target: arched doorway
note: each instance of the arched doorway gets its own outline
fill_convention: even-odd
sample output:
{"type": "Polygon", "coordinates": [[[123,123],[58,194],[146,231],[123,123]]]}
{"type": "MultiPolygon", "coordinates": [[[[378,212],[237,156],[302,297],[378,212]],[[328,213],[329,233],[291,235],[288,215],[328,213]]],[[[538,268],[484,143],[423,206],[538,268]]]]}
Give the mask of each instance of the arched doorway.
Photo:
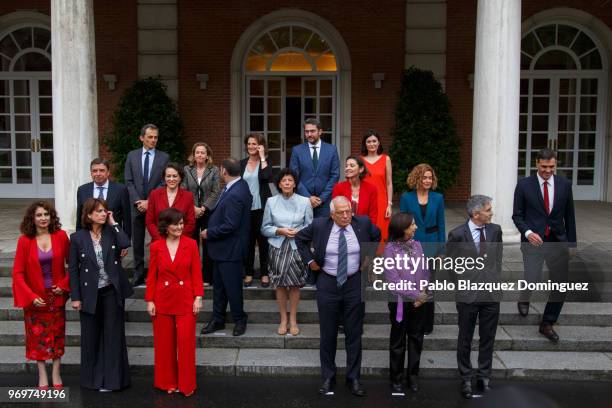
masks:
{"type": "Polygon", "coordinates": [[[303,141],[302,124],[305,118],[314,117],[322,122],[324,140],[338,146],[341,153],[350,149],[350,62],[346,45],[339,34],[331,25],[312,13],[296,10],[281,10],[263,17],[247,29],[235,47],[232,64],[232,155],[241,156],[245,154],[242,140],[245,135],[252,132],[261,132],[267,137],[270,162],[275,170],[288,166],[292,147],[303,141]]]}
{"type": "Polygon", "coordinates": [[[607,87],[606,62],[600,45],[590,32],[576,24],[563,22],[549,23],[537,25],[524,35],[521,44],[521,98],[520,109],[518,175],[524,177],[536,172],[535,157],[539,148],[550,147],[558,152],[558,173],[572,181],[575,199],[600,200],[602,195],[603,177],[605,113],[605,95],[607,87]]]}
{"type": "Polygon", "coordinates": [[[48,26],[37,24],[20,24],[0,33],[0,194],[4,197],[52,197],[54,189],[52,116],[51,59],[51,34],[48,26]]]}

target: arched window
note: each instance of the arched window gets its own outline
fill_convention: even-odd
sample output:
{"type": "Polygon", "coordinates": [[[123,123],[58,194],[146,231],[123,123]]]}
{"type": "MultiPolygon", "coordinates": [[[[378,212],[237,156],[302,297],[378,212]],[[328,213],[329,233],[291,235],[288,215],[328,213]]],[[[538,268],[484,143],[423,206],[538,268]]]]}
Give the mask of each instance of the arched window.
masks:
{"type": "Polygon", "coordinates": [[[51,33],[47,28],[27,26],[22,28],[17,29],[5,35],[0,41],[0,71],[51,71],[51,33]]]}
{"type": "Polygon", "coordinates": [[[286,25],[268,31],[261,35],[250,49],[247,56],[245,66],[247,72],[337,72],[336,58],[329,44],[317,33],[307,28],[297,25],[286,25]]]}

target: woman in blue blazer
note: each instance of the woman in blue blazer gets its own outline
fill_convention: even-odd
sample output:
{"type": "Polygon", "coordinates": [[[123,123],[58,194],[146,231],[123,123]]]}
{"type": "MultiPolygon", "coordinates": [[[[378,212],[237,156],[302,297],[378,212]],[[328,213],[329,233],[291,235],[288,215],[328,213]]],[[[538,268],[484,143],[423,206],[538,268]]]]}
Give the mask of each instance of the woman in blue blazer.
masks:
{"type": "MultiPolygon", "coordinates": [[[[445,208],[443,195],[434,191],[437,187],[437,178],[432,167],[426,163],[422,163],[413,168],[407,178],[407,184],[410,191],[403,193],[400,199],[400,211],[413,213],[418,228],[413,238],[421,243],[426,257],[440,256],[444,253],[445,233],[445,208]]],[[[434,315],[434,302],[427,302],[424,306],[426,310],[425,334],[429,334],[433,331],[434,315]]]]}

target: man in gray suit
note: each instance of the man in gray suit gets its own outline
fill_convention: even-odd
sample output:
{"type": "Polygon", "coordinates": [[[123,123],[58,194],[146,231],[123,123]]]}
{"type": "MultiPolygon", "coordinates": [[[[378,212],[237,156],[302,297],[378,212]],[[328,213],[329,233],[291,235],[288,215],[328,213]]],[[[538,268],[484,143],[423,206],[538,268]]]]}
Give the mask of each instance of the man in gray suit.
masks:
{"type": "Polygon", "coordinates": [[[141,131],[140,138],[144,147],[129,152],[125,164],[125,181],[130,197],[130,201],[134,208],[132,235],[134,254],[134,277],[132,282],[134,286],[142,285],[145,281],[146,277],[144,266],[145,221],[149,194],[152,190],[162,185],[162,172],[169,160],[169,155],[156,149],[159,132],[158,127],[153,124],[146,124],[141,131]]]}

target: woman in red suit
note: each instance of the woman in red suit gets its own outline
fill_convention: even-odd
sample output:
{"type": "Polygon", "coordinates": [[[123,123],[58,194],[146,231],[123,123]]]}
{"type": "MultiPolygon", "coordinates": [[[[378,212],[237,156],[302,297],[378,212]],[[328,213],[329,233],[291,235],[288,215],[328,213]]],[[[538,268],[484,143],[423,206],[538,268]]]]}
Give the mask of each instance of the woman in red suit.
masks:
{"type": "MultiPolygon", "coordinates": [[[[190,397],[196,389],[196,376],[195,355],[196,341],[195,332],[196,318],[202,306],[202,299],[204,290],[201,271],[201,264],[197,243],[184,232],[183,213],[173,207],[160,212],[157,228],[162,238],[152,243],[150,249],[150,265],[145,295],[148,313],[152,316],[154,339],[154,356],[155,360],[154,379],[154,386],[169,393],[180,392],[190,397]]],[[[188,204],[193,210],[193,201],[188,204]]]]}
{"type": "Polygon", "coordinates": [[[337,183],[334,187],[332,193],[332,198],[342,195],[346,197],[351,203],[353,215],[363,215],[368,216],[373,224],[376,224],[378,214],[377,197],[376,188],[371,184],[362,180],[368,173],[364,163],[361,158],[354,156],[350,156],[346,159],[345,170],[346,181],[337,183]]]}
{"type": "Polygon", "coordinates": [[[195,226],[194,198],[191,192],[180,187],[180,185],[184,177],[184,171],[178,164],[170,162],[166,166],[163,173],[165,186],[156,189],[151,192],[148,199],[148,206],[146,214],[146,225],[153,242],[161,238],[157,225],[159,216],[162,211],[170,207],[180,210],[184,215],[184,227],[183,231],[186,236],[192,236],[195,226]]]}
{"type": "Polygon", "coordinates": [[[49,202],[39,201],[29,206],[19,229],[23,235],[19,238],[13,267],[13,280],[12,287],[15,306],[24,308],[26,348],[26,358],[37,361],[39,375],[38,388],[47,389],[49,385],[45,364],[46,360],[52,360],[52,379],[54,388],[62,388],[62,380],[60,374],[60,360],[64,352],[65,328],[65,305],[70,288],[69,283],[69,276],[66,272],[66,264],[69,251],[69,242],[67,234],[63,231],[55,210],[49,202]]]}

